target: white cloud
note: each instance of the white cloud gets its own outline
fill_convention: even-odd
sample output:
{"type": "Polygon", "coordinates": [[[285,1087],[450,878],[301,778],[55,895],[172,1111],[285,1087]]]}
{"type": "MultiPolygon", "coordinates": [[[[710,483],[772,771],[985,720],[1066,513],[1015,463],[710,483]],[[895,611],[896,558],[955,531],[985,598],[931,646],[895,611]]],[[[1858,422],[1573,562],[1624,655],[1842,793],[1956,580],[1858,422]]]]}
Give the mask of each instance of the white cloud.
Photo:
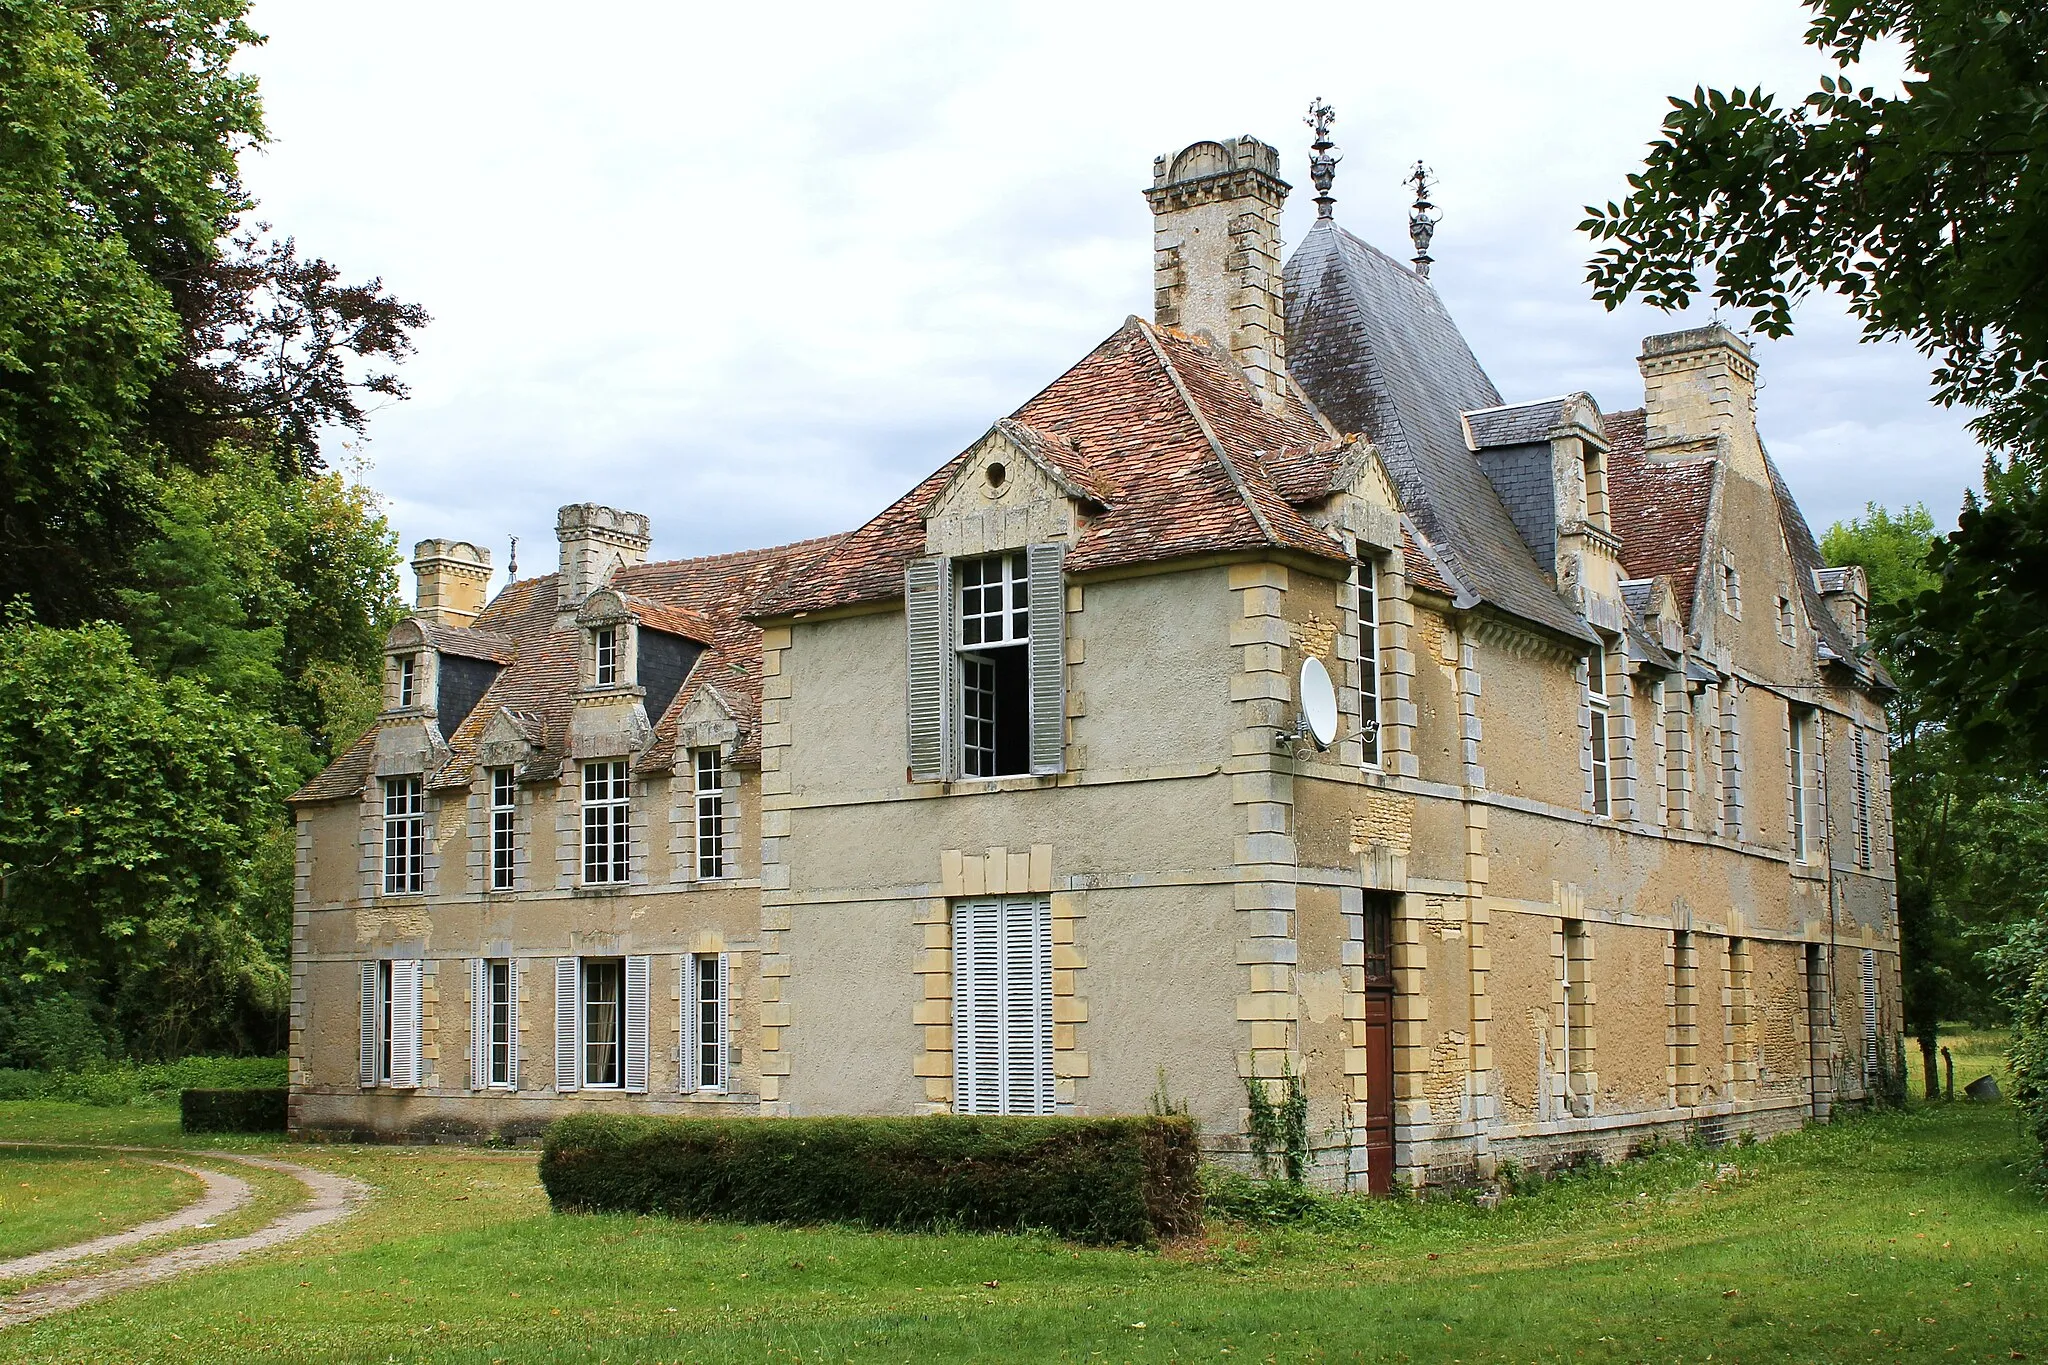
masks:
{"type": "MultiPolygon", "coordinates": [[[[1249,132],[1280,145],[1290,178],[1307,185],[1301,110],[1319,94],[1340,111],[1339,220],[1397,255],[1407,255],[1402,173],[1420,155],[1441,175],[1438,288],[1509,399],[1587,387],[1609,408],[1641,401],[1633,360],[1642,335],[1687,324],[1635,306],[1610,316],[1586,296],[1582,205],[1618,196],[1673,93],[1700,83],[1806,90],[1821,64],[1798,42],[1806,13],[1788,0],[1750,0],[1699,13],[1647,5],[1128,4],[602,5],[356,3],[340,6],[257,0],[253,20],[271,39],[246,62],[262,79],[275,143],[247,166],[265,216],[353,276],[374,275],[436,315],[406,376],[416,396],[375,416],[370,453],[404,545],[429,534],[521,543],[525,572],[551,566],[556,506],[591,499],[650,513],[661,556],[720,551],[843,529],[863,519],[1050,380],[1131,313],[1149,311],[1151,158],[1197,139],[1249,132]]],[[[1925,501],[1946,517],[1978,467],[1959,415],[1929,407],[1926,363],[1906,348],[1860,346],[1840,309],[1815,305],[1794,340],[1762,345],[1764,432],[1817,527],[1875,502],[1925,501]]],[[[1293,240],[1314,212],[1304,189],[1287,211],[1293,240]]]]}

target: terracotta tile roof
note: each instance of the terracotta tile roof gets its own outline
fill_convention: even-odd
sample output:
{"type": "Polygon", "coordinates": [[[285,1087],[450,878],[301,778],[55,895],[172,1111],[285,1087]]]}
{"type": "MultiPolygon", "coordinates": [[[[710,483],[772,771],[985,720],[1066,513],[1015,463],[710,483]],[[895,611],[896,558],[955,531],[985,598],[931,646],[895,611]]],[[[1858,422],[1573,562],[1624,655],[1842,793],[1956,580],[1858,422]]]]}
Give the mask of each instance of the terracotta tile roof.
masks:
{"type": "Polygon", "coordinates": [[[1622,541],[1622,561],[1631,578],[1670,577],[1675,597],[1690,628],[1717,465],[1712,455],[1653,461],[1645,456],[1645,419],[1642,409],[1605,413],[1604,424],[1611,448],[1608,458],[1609,523],[1622,541]]]}
{"type": "MultiPolygon", "coordinates": [[[[1066,563],[1075,572],[1219,551],[1275,546],[1341,559],[1344,549],[1297,511],[1262,453],[1325,445],[1332,435],[1306,403],[1292,395],[1274,413],[1264,409],[1233,361],[1203,340],[1134,318],[1018,410],[1011,421],[1058,440],[1046,441],[1074,482],[1091,481],[1102,507],[1084,516],[1066,563]]],[[[925,513],[965,458],[957,456],[840,543],[803,578],[766,593],[752,608],[756,617],[778,617],[900,597],[905,563],[925,552],[925,513]]]]}
{"type": "Polygon", "coordinates": [[[1434,557],[1423,549],[1417,539],[1414,528],[1403,518],[1403,555],[1407,580],[1410,584],[1455,600],[1461,594],[1447,582],[1434,557]]]}
{"type": "MultiPolygon", "coordinates": [[[[634,566],[618,571],[612,582],[644,625],[685,635],[707,645],[663,717],[654,717],[654,742],[636,763],[645,772],[672,762],[676,715],[705,685],[713,685],[733,708],[744,734],[735,762],[758,762],[760,691],[760,630],[740,615],[745,604],[780,581],[805,577],[805,567],[842,538],[828,537],[768,549],[634,566]]],[[[579,647],[575,630],[556,630],[559,604],[555,575],[510,584],[491,601],[467,635],[492,637],[510,642],[515,656],[449,740],[449,759],[428,781],[437,788],[469,782],[483,732],[502,710],[511,709],[534,740],[537,751],[523,774],[533,779],[555,771],[567,749],[569,702],[577,684],[579,647]]],[[[376,727],[290,799],[295,803],[326,801],[359,795],[371,773],[376,727]]]]}

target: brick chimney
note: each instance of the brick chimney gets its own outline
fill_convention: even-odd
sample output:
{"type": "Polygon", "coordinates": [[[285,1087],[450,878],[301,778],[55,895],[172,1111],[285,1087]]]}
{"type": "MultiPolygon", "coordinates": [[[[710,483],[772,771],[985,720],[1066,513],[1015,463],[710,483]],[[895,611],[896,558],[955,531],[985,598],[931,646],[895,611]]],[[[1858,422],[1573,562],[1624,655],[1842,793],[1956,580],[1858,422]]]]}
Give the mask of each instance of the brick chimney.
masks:
{"type": "Polygon", "coordinates": [[[483,609],[492,572],[490,552],[469,543],[442,539],[425,539],[416,544],[412,565],[416,578],[416,614],[446,626],[469,626],[483,609]]]}
{"type": "Polygon", "coordinates": [[[573,610],[606,581],[617,568],[645,563],[651,539],[650,521],[645,515],[589,503],[564,506],[558,511],[557,534],[560,544],[559,605],[562,610],[573,610]]]}
{"type": "Polygon", "coordinates": [[[1197,142],[1173,156],[1155,159],[1153,186],[1145,192],[1155,217],[1155,322],[1185,331],[1205,333],[1228,349],[1267,402],[1278,401],[1285,358],[1285,312],[1279,215],[1290,186],[1279,178],[1279,155],[1273,147],[1246,135],[1229,142],[1197,142]]]}
{"type": "Polygon", "coordinates": [[[1692,440],[1720,436],[1731,438],[1754,434],[1757,367],[1747,343],[1717,322],[1703,327],[1645,338],[1638,364],[1645,381],[1646,437],[1652,445],[1665,440],[1692,440]]]}

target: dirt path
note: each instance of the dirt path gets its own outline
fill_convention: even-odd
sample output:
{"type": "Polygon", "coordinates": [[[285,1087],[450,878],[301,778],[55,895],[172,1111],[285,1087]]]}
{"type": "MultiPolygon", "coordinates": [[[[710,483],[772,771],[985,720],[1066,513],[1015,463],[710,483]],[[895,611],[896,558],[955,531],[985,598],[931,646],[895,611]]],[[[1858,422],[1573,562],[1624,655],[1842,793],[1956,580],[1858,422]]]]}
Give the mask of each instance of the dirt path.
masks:
{"type": "MultiPolygon", "coordinates": [[[[371,1187],[353,1179],[287,1162],[227,1152],[209,1151],[190,1155],[254,1166],[291,1175],[309,1191],[309,1200],[255,1231],[238,1237],[173,1249],[141,1261],[42,1285],[0,1301],[0,1330],[33,1321],[117,1292],[162,1281],[192,1271],[214,1267],[294,1239],[351,1214],[371,1196],[371,1187]]],[[[199,1202],[169,1218],[122,1233],[0,1265],[0,1276],[34,1274],[38,1270],[213,1220],[252,1197],[247,1181],[180,1165],[208,1182],[208,1193],[199,1202]],[[233,1203],[209,1216],[198,1211],[217,1198],[233,1198],[233,1203]],[[37,1261],[46,1265],[23,1269],[24,1263],[37,1261]]],[[[101,1147],[87,1150],[142,1152],[156,1149],[101,1147]]]]}
{"type": "Polygon", "coordinates": [[[204,1226],[234,1213],[253,1197],[253,1188],[241,1178],[174,1161],[152,1160],[149,1164],[182,1171],[198,1178],[204,1184],[203,1196],[172,1214],[119,1232],[82,1242],[0,1262],[0,1281],[24,1280],[38,1275],[56,1266],[98,1255],[185,1229],[204,1226]]]}

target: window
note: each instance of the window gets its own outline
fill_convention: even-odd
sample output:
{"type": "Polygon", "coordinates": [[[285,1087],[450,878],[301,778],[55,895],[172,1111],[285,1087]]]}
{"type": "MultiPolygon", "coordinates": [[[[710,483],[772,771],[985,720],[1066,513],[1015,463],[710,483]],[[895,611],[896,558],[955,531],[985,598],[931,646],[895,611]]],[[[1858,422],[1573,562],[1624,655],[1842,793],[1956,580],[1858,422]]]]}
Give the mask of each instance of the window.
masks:
{"type": "Polygon", "coordinates": [[[1590,774],[1592,809],[1595,814],[1606,816],[1611,813],[1609,746],[1609,700],[1607,690],[1608,663],[1604,643],[1596,643],[1587,658],[1587,686],[1591,769],[1590,774]]]}
{"type": "Polygon", "coordinates": [[[1873,844],[1870,793],[1869,755],[1865,733],[1861,726],[1852,724],[1850,729],[1852,746],[1853,810],[1855,852],[1857,865],[1867,869],[1873,866],[1873,844]]]}
{"type": "Polygon", "coordinates": [[[583,773],[583,883],[590,885],[622,884],[629,879],[630,845],[630,809],[628,763],[621,760],[585,763],[583,773]]]}
{"type": "Polygon", "coordinates": [[[1811,854],[1809,825],[1810,821],[1809,762],[1807,751],[1810,714],[1805,708],[1794,706],[1788,710],[1788,841],[1793,858],[1798,861],[1808,861],[1811,854]]]}
{"type": "Polygon", "coordinates": [[[490,835],[491,885],[494,890],[514,889],[516,872],[516,824],[518,787],[513,769],[509,767],[491,768],[491,816],[490,835]]]}
{"type": "Polygon", "coordinates": [[[724,778],[721,752],[716,747],[695,750],[696,869],[699,879],[718,879],[726,876],[724,778]]]}
{"type": "Polygon", "coordinates": [[[1358,563],[1358,662],[1361,734],[1363,742],[1363,763],[1376,768],[1381,762],[1380,728],[1381,724],[1379,621],[1376,563],[1363,557],[1358,563]]]}
{"type": "Polygon", "coordinates": [[[517,1089],[517,972],[510,959],[472,959],[472,1089],[517,1089]]]}
{"type": "Polygon", "coordinates": [[[556,1091],[564,1093],[581,1089],[611,1089],[643,1093],[648,1087],[648,1035],[651,959],[642,954],[623,957],[565,957],[557,960],[555,1006],[556,1050],[556,1091]]]}
{"type": "Polygon", "coordinates": [[[384,782],[384,894],[417,894],[423,890],[424,815],[422,781],[418,776],[388,778],[384,782]]]}
{"type": "Polygon", "coordinates": [[[1739,573],[1731,557],[1724,553],[1721,569],[1722,604],[1725,612],[1735,619],[1741,619],[1741,602],[1739,573]]]}
{"type": "Polygon", "coordinates": [[[1051,1114],[1055,1106],[1052,1066],[1052,954],[1050,901],[1039,899],[992,899],[957,902],[953,909],[953,1003],[955,1070],[954,1105],[956,1112],[986,1114],[1051,1114]]]}
{"type": "Polygon", "coordinates": [[[582,959],[583,1088],[618,1088],[622,1085],[621,1073],[624,1047],[623,960],[614,958],[582,959]]]}
{"type": "Polygon", "coordinates": [[[410,654],[399,657],[398,696],[397,705],[399,709],[411,708],[415,703],[416,681],[416,656],[410,654]]]}
{"type": "Polygon", "coordinates": [[[382,959],[361,963],[360,1085],[413,1089],[421,1083],[422,1067],[421,1031],[422,963],[417,959],[382,959]]]}
{"type": "Polygon", "coordinates": [[[1777,613],[1777,628],[1780,639],[1785,643],[1790,644],[1794,642],[1796,621],[1792,600],[1787,593],[1781,592],[1776,597],[1777,613]]]}
{"type": "Polygon", "coordinates": [[[594,649],[594,680],[597,687],[615,686],[618,680],[617,659],[617,633],[615,628],[603,627],[593,631],[594,649]]]}
{"type": "Polygon", "coordinates": [[[962,767],[966,776],[980,778],[1029,772],[1029,693],[1030,591],[1025,553],[1020,552],[961,561],[959,565],[959,643],[961,662],[962,767]]]}
{"type": "Polygon", "coordinates": [[[684,1050],[682,1088],[687,1091],[723,1092],[728,1087],[728,1001],[729,997],[727,957],[723,954],[698,954],[684,957],[684,1050]]]}

